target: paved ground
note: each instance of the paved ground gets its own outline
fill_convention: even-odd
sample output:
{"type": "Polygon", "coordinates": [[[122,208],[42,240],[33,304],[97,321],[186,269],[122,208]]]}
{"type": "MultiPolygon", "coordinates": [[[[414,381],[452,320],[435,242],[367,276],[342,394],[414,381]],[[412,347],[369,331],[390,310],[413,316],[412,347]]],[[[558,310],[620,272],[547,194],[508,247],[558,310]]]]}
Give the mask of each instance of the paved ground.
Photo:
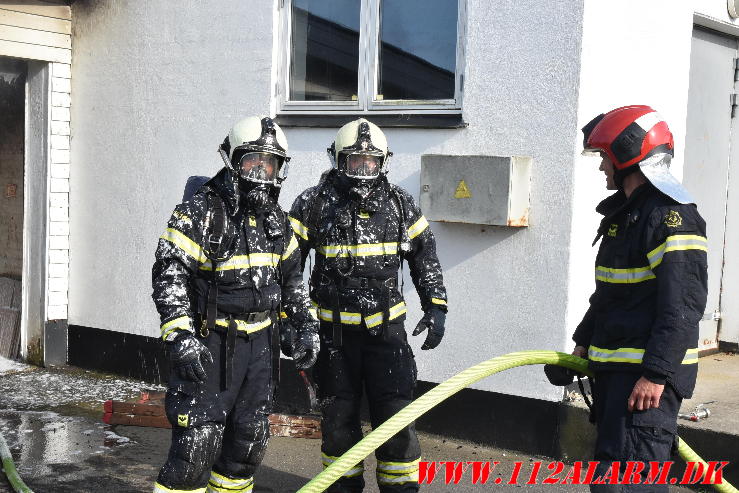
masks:
{"type": "MultiPolygon", "coordinates": [[[[111,397],[122,399],[133,396],[147,384],[78,370],[46,370],[23,366],[0,375],[0,430],[8,442],[22,476],[35,493],[100,492],[112,493],[149,492],[167,452],[170,431],[160,429],[105,425],[100,421],[102,402],[111,397]]],[[[534,492],[587,491],[583,486],[543,485],[523,486],[494,484],[495,479],[507,482],[517,461],[521,463],[521,483],[528,479],[535,461],[544,461],[545,465],[552,459],[526,456],[494,448],[422,434],[421,439],[425,459],[431,461],[500,461],[487,485],[472,485],[470,470],[457,485],[446,485],[440,478],[422,489],[428,492],[475,492],[489,489],[516,490],[523,489],[534,492]]],[[[319,440],[279,438],[271,439],[263,466],[257,474],[255,492],[294,492],[320,471],[319,440]]],[[[370,458],[365,462],[368,493],[378,491],[373,477],[374,461],[370,458]]],[[[716,406],[716,414],[710,418],[717,423],[724,410],[716,406]]],[[[2,478],[0,482],[0,492],[11,491],[2,478]]],[[[676,492],[689,492],[687,488],[672,488],[676,492]]],[[[547,476],[541,472],[539,482],[547,476]]]]}

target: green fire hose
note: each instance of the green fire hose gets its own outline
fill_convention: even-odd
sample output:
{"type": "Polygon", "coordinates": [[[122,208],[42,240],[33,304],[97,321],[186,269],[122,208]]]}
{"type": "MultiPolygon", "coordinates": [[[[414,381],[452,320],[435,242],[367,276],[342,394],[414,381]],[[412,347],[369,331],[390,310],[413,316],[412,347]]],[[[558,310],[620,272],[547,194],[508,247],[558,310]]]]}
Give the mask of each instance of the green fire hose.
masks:
{"type": "Polygon", "coordinates": [[[14,491],[18,493],[33,493],[31,489],[27,487],[18,474],[14,464],[12,456],[2,434],[0,434],[0,458],[2,461],[2,467],[14,491]]]}
{"type": "MultiPolygon", "coordinates": [[[[569,368],[584,374],[589,374],[586,360],[578,357],[555,351],[523,351],[508,354],[485,361],[463,371],[440,384],[407,406],[370,433],[363,439],[304,486],[296,493],[319,493],[325,490],[347,471],[356,465],[388,439],[430,409],[457,392],[470,385],[493,374],[515,367],[538,364],[553,364],[569,368]]],[[[0,456],[4,470],[13,489],[18,493],[33,493],[24,483],[17,472],[5,440],[0,434],[0,456]]],[[[707,464],[680,438],[678,452],[685,461],[700,462],[707,468],[707,464]]],[[[711,485],[721,493],[739,493],[737,489],[725,480],[722,484],[711,485]]]]}
{"type": "MultiPolygon", "coordinates": [[[[514,367],[538,364],[554,364],[575,370],[583,374],[589,374],[586,360],[575,356],[553,351],[521,351],[507,354],[482,362],[455,375],[432,389],[411,403],[366,436],[358,443],[300,489],[297,493],[321,493],[345,473],[356,465],[392,436],[430,409],[464,388],[491,375],[514,367]]],[[[705,468],[707,464],[680,438],[678,452],[685,461],[703,462],[705,468]]],[[[722,484],[711,485],[720,493],[739,493],[737,489],[724,480],[722,484]]]]}

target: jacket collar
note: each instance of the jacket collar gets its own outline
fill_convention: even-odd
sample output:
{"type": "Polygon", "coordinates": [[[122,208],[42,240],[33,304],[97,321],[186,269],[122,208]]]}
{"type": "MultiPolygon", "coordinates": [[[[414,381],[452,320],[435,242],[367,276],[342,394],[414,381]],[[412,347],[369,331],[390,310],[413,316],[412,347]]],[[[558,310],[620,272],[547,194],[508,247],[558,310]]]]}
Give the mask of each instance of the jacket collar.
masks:
{"type": "Polygon", "coordinates": [[[238,200],[236,188],[234,181],[228,169],[224,167],[212,178],[206,183],[213,191],[223,199],[229,211],[230,215],[235,215],[238,207],[238,200]]]}

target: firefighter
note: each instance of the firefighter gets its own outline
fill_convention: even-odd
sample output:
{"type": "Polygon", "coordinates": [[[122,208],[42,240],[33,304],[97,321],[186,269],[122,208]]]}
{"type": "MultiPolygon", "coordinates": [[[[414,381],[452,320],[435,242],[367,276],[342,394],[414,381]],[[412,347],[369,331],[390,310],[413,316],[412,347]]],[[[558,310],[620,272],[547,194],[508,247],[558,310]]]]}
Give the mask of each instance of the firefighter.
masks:
{"type": "MultiPolygon", "coordinates": [[[[696,382],[698,355],[698,325],[703,315],[707,296],[707,247],[705,224],[689,194],[668,170],[674,151],[673,137],[666,122],[649,106],[625,106],[598,116],[583,128],[585,152],[597,153],[601,160],[600,169],[605,173],[607,188],[616,192],[599,204],[596,210],[603,215],[594,244],[601,239],[595,266],[596,288],[585,316],[574,332],[575,354],[589,359],[589,368],[594,372],[593,391],[594,402],[593,413],[597,429],[595,460],[600,461],[598,474],[605,474],[616,461],[622,473],[626,465],[623,461],[667,461],[675,444],[677,416],[682,399],[691,397],[696,382]]],[[[628,491],[667,491],[667,485],[628,486],[628,491]]],[[[622,491],[618,485],[591,485],[591,491],[622,491]]]]}
{"type": "MultiPolygon", "coordinates": [[[[325,468],[361,439],[360,406],[363,390],[367,394],[372,427],[376,427],[411,402],[416,382],[416,366],[403,324],[406,308],[397,274],[404,259],[408,265],[425,314],[412,334],[427,333],[422,349],[433,349],[440,343],[444,334],[447,300],[433,235],[427,221],[408,192],[389,182],[386,176],[391,153],[381,129],[363,118],[342,126],[328,151],[333,169],[323,174],[318,185],[303,192],[293,204],[289,218],[297,235],[304,264],[310,249],[315,250],[315,264],[310,277],[311,299],[316,305],[320,322],[321,347],[315,372],[322,410],[322,461],[325,468]]],[[[410,425],[378,448],[376,477],[381,492],[418,491],[418,468],[420,449],[414,426],[410,425]]],[[[333,492],[361,492],[364,486],[362,463],[348,472],[327,491],[333,492]]]]}
{"type": "Polygon", "coordinates": [[[250,117],[237,122],[219,149],[226,166],[186,201],[176,207],[158,244],[153,272],[153,299],[161,317],[161,334],[168,347],[172,367],[165,404],[167,416],[173,428],[170,452],[155,485],[154,492],[251,492],[253,487],[253,474],[263,458],[268,437],[268,417],[272,403],[275,363],[280,358],[273,342],[279,340],[275,323],[280,313],[289,318],[297,334],[289,348],[298,369],[308,368],[314,363],[318,352],[318,323],[310,312],[310,304],[302,282],[299,246],[286,215],[276,202],[280,187],[287,174],[287,142],[280,128],[269,118],[250,117]]]}

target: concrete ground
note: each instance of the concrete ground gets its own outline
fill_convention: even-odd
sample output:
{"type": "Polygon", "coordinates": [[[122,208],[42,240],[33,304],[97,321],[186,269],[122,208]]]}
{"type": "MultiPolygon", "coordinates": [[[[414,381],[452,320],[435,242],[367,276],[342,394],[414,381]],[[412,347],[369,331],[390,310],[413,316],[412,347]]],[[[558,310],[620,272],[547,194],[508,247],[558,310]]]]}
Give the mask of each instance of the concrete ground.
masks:
{"type": "MultiPolygon", "coordinates": [[[[37,493],[94,492],[119,493],[151,491],[158,469],[165,459],[169,443],[169,430],[124,426],[107,426],[101,420],[102,402],[108,398],[123,399],[137,395],[138,391],[152,386],[140,382],[72,369],[45,370],[32,367],[17,367],[0,375],[0,430],[8,442],[20,473],[30,488],[37,493]]],[[[425,461],[500,461],[486,485],[473,485],[469,470],[457,485],[443,483],[443,470],[438,473],[441,477],[421,490],[431,492],[474,492],[492,488],[506,490],[524,489],[531,492],[588,491],[587,487],[568,485],[523,485],[530,475],[536,461],[543,461],[542,472],[538,476],[539,484],[547,475],[546,465],[553,459],[523,455],[513,452],[422,433],[420,437],[425,461]],[[507,483],[517,462],[521,463],[520,485],[495,485],[496,478],[507,483]]],[[[320,472],[320,441],[277,437],[271,439],[264,462],[257,474],[255,492],[294,492],[320,472]]],[[[717,428],[733,428],[736,435],[736,414],[731,414],[734,426],[724,419],[733,407],[725,394],[730,394],[718,373],[728,371],[735,382],[739,371],[722,363],[738,363],[739,357],[715,356],[716,369],[710,360],[700,369],[708,375],[716,375],[716,390],[702,389],[693,401],[718,400],[709,406],[714,413],[707,421],[688,425],[696,427],[712,425],[717,428]]],[[[374,478],[374,459],[370,457],[365,462],[368,493],[378,491],[374,478]]],[[[0,492],[11,491],[3,476],[0,480],[0,492]]],[[[673,492],[692,491],[683,487],[672,487],[673,492]]],[[[522,433],[527,429],[522,422],[522,433]]]]}

